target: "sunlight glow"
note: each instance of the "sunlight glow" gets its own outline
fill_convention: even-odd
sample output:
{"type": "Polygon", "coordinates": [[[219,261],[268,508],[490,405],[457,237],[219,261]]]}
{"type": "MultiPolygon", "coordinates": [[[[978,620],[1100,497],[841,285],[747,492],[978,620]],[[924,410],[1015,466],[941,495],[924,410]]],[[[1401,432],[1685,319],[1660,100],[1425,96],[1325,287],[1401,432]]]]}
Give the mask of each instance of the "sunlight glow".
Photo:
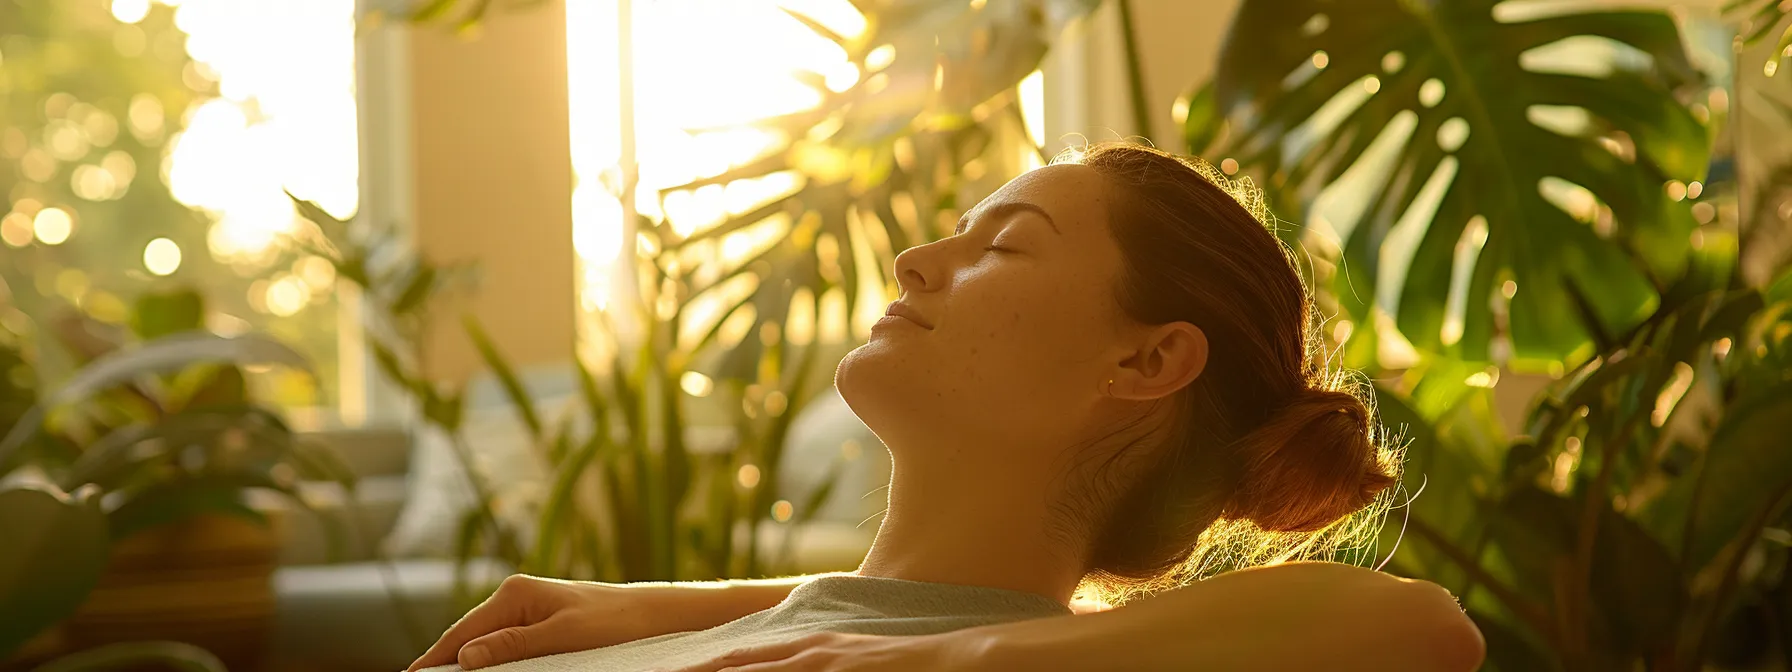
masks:
{"type": "MultiPolygon", "coordinates": [[[[797,138],[750,125],[755,121],[813,108],[827,95],[847,89],[865,76],[840,46],[820,36],[786,13],[786,9],[809,17],[840,35],[853,37],[865,31],[865,19],[845,0],[663,0],[633,3],[635,167],[618,166],[623,154],[616,1],[576,0],[567,3],[568,48],[572,154],[576,183],[573,199],[574,248],[579,258],[581,307],[599,311],[610,303],[612,268],[618,254],[633,247],[622,245],[624,204],[617,200],[621,176],[637,169],[634,208],[642,217],[668,222],[675,233],[686,237],[803,187],[797,171],[679,191],[661,191],[696,180],[714,177],[776,151],[797,138]],[[696,50],[728,58],[690,58],[696,50]]],[[[726,236],[712,251],[714,264],[738,261],[762,248],[761,241],[788,228],[786,222],[726,236]]],[[[876,54],[887,61],[892,51],[876,54]]]]}
{"type": "Polygon", "coordinates": [[[111,0],[111,13],[120,22],[134,24],[142,20],[148,13],[150,6],[149,0],[111,0]]]}
{"type": "MultiPolygon", "coordinates": [[[[173,138],[164,177],[177,201],[205,210],[215,221],[208,235],[209,252],[220,260],[256,267],[271,261],[280,238],[297,230],[295,215],[285,191],[316,203],[335,216],[349,218],[358,208],[358,158],[354,82],[354,0],[159,0],[177,6],[176,25],[188,34],[186,49],[203,72],[215,77],[221,97],[204,99],[185,112],[186,128],[173,138]]],[[[133,133],[156,130],[164,123],[153,101],[133,100],[128,121],[133,133]]],[[[116,0],[114,12],[127,1],[116,0]]]]}
{"type": "Polygon", "coordinates": [[[1020,107],[1028,137],[1034,146],[1043,146],[1046,122],[1045,115],[1045,85],[1043,71],[1035,70],[1020,82],[1018,90],[1020,107]]]}

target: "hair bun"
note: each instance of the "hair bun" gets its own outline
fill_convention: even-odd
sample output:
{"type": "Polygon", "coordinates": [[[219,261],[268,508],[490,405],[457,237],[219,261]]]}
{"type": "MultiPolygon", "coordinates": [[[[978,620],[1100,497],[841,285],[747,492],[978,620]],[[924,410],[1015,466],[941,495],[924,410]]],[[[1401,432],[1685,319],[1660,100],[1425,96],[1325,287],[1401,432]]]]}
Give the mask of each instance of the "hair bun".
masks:
{"type": "Polygon", "coordinates": [[[1395,481],[1378,457],[1370,414],[1361,400],[1347,392],[1306,387],[1234,446],[1241,468],[1239,486],[1226,512],[1229,518],[1250,520],[1264,530],[1289,532],[1318,530],[1363,508],[1395,481]]]}

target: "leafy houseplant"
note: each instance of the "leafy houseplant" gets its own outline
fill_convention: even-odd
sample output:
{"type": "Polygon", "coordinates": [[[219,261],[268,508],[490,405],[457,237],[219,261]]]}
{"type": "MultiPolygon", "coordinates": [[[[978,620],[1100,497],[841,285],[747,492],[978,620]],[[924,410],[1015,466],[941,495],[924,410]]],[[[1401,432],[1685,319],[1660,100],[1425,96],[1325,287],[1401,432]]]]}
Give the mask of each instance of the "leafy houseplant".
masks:
{"type": "MultiPolygon", "coordinates": [[[[1660,311],[1616,345],[1579,367],[1538,396],[1522,434],[1505,445],[1478,446],[1464,434],[1485,436],[1498,430],[1468,422],[1469,430],[1443,431],[1392,394],[1383,400],[1384,414],[1411,427],[1414,459],[1432,495],[1415,501],[1405,527],[1416,539],[1401,546],[1391,566],[1398,571],[1437,580],[1457,589],[1489,640],[1491,659],[1502,669],[1630,669],[1639,662],[1653,669],[1696,669],[1710,661],[1744,662],[1763,653],[1764,639],[1737,637],[1738,599],[1750,604],[1777,590],[1785,569],[1783,545],[1763,530],[1785,525],[1792,466],[1783,442],[1792,412],[1792,360],[1788,360],[1792,274],[1764,294],[1752,289],[1719,289],[1694,296],[1672,309],[1660,311]]],[[[1464,423],[1464,405],[1446,412],[1443,422],[1464,423]]]]}
{"type": "MultiPolygon", "coordinates": [[[[1742,41],[1751,44],[1767,38],[1774,30],[1781,29],[1786,17],[1792,10],[1782,3],[1765,0],[1732,0],[1725,4],[1725,9],[1743,17],[1742,41]]],[[[1774,50],[1763,65],[1763,71],[1771,77],[1779,71],[1786,58],[1792,57],[1792,25],[1785,25],[1774,46],[1774,50]]]]}
{"type": "MultiPolygon", "coordinates": [[[[449,444],[474,489],[475,503],[460,525],[459,556],[489,554],[525,572],[561,577],[623,581],[726,577],[763,573],[766,556],[750,542],[734,543],[734,528],[773,516],[773,497],[737,483],[742,464],[750,464],[768,492],[777,481],[778,455],[760,447],[779,444],[816,378],[807,374],[822,346],[812,343],[781,371],[772,359],[757,402],[764,405],[757,424],[744,417],[727,451],[694,454],[687,444],[693,435],[686,395],[679,386],[691,358],[691,349],[679,347],[670,332],[677,324],[651,321],[639,344],[619,346],[612,358],[595,366],[574,362],[582,403],[561,417],[545,418],[519,377],[470,316],[461,324],[510,400],[531,446],[529,457],[550,466],[547,494],[529,521],[499,515],[496,504],[502,490],[480,467],[479,446],[469,444],[464,432],[465,391],[430,380],[419,363],[417,342],[441,292],[457,284],[468,268],[436,265],[405,250],[392,232],[339,221],[301,200],[300,211],[319,224],[329,241],[309,247],[337,265],[339,279],[355,288],[370,313],[367,343],[382,374],[412,399],[421,420],[450,437],[449,444]],[[745,504],[762,499],[767,503],[749,510],[745,504]]],[[[792,513],[784,517],[798,524],[806,517],[792,513]]],[[[825,487],[809,499],[827,496],[825,487]]],[[[773,346],[774,358],[787,351],[773,346]]]]}
{"type": "MultiPolygon", "coordinates": [[[[278,544],[267,515],[244,496],[250,490],[274,491],[299,507],[306,505],[294,487],[299,478],[350,482],[346,469],[329,453],[298,441],[278,416],[247,399],[239,366],[278,364],[308,371],[306,360],[285,346],[261,336],[220,337],[196,329],[203,311],[196,294],[147,294],[140,302],[134,323],[141,345],[116,345],[82,322],[64,323],[63,341],[89,363],[55,391],[36,400],[0,440],[0,464],[8,465],[12,480],[82,494],[79,516],[101,515],[98,544],[72,543],[60,553],[84,549],[82,562],[104,568],[95,581],[50,581],[37,586],[79,606],[58,633],[70,646],[87,647],[117,641],[165,638],[195,642],[240,665],[253,660],[272,620],[272,567],[278,544]],[[232,590],[209,590],[215,581],[239,581],[232,590]]],[[[20,639],[68,614],[64,611],[40,610],[0,643],[10,653],[20,639]]],[[[9,493],[9,500],[27,508],[44,502],[9,493]]],[[[44,581],[23,571],[9,580],[44,581]]],[[[70,533],[90,527],[79,521],[70,533]]]]}
{"type": "MultiPolygon", "coordinates": [[[[1686,204],[1662,185],[1676,180],[1683,187],[1704,177],[1708,130],[1675,95],[1692,95],[1698,83],[1671,19],[1663,13],[1586,11],[1517,17],[1487,1],[1433,6],[1390,0],[1355,5],[1347,13],[1318,0],[1290,4],[1247,2],[1240,8],[1211,87],[1193,96],[1185,122],[1193,151],[1209,150],[1217,128],[1226,131],[1214,154],[1234,157],[1288,197],[1338,182],[1352,169],[1369,173],[1351,192],[1363,212],[1355,223],[1339,222],[1342,250],[1328,289],[1365,326],[1383,280],[1384,249],[1393,237],[1418,235],[1416,246],[1400,252],[1403,280],[1382,309],[1393,314],[1400,333],[1418,350],[1473,362],[1494,361],[1496,347],[1508,347],[1512,361],[1536,370],[1562,360],[1584,360],[1599,336],[1625,332],[1640,322],[1684,269],[1695,222],[1686,204]],[[1569,37],[1611,39],[1645,56],[1581,72],[1535,55],[1535,51],[1569,37]],[[1378,137],[1388,137],[1393,147],[1370,152],[1378,137]]],[[[1351,352],[1374,352],[1376,329],[1353,330],[1351,352]]]]}
{"type": "MultiPolygon", "coordinates": [[[[803,15],[792,16],[842,48],[864,76],[843,93],[827,89],[820,75],[802,76],[824,99],[815,109],[753,124],[789,139],[784,147],[725,174],[668,189],[658,196],[793,170],[803,181],[796,191],[710,227],[682,235],[661,218],[636,221],[635,294],[623,298],[585,338],[592,347],[576,364],[583,406],[564,418],[543,418],[520,381],[470,318],[463,326],[512,402],[552,480],[532,522],[502,521],[492,505],[501,494],[473,468],[467,469],[479,502],[462,526],[461,553],[489,552],[525,571],[567,577],[630,580],[760,575],[781,561],[758,543],[763,520],[802,523],[830,493],[827,484],[808,494],[777,491],[789,423],[824,382],[833,349],[791,337],[792,314],[823,315],[835,294],[843,321],[865,297],[883,293],[894,253],[942,235],[942,215],[955,213],[973,168],[1000,177],[1019,169],[990,149],[1001,134],[1024,137],[1013,89],[1036,66],[1059,27],[1099,4],[1088,0],[1058,0],[1036,3],[854,3],[869,21],[864,35],[844,36],[803,15]],[[691,447],[691,429],[719,410],[732,429],[731,447],[719,452],[691,447]],[[770,235],[745,258],[724,258],[724,242],[761,233],[770,235]],[[682,390],[692,374],[715,383],[715,396],[698,402],[682,390]],[[641,329],[626,335],[609,321],[615,314],[641,329]]],[[[411,397],[423,421],[445,431],[462,466],[478,464],[477,449],[459,436],[464,414],[464,391],[431,381],[420,366],[415,346],[436,293],[462,272],[408,255],[390,232],[338,221],[302,201],[299,210],[322,228],[329,243],[310,243],[310,252],[332,259],[342,280],[356,287],[370,308],[369,345],[381,372],[411,397]]],[[[480,19],[487,3],[425,2],[411,19],[428,22],[455,15],[463,28],[480,19]]]]}
{"type": "MultiPolygon", "coordinates": [[[[82,489],[72,496],[54,489],[0,488],[0,531],[15,546],[0,565],[0,604],[11,616],[0,629],[0,651],[29,660],[43,652],[18,649],[33,633],[73,614],[105,571],[109,543],[106,517],[93,487],[82,489]]],[[[222,672],[226,669],[217,656],[191,644],[167,641],[135,641],[110,644],[63,656],[34,669],[44,672],[131,669],[149,665],[192,672],[222,672]]],[[[50,639],[44,649],[53,650],[63,644],[50,639]]]]}
{"type": "Polygon", "coordinates": [[[1346,212],[1351,220],[1330,223],[1342,244],[1325,245],[1316,226],[1285,230],[1312,251],[1315,282],[1357,327],[1333,330],[1353,365],[1374,367],[1384,339],[1401,338],[1418,352],[1416,363],[1379,374],[1382,418],[1409,436],[1408,491],[1423,493],[1386,533],[1395,572],[1436,581],[1456,591],[1487,637],[1491,665],[1501,670],[1702,669],[1707,663],[1747,663],[1790,634],[1772,625],[1786,609],[1784,532],[1792,470],[1784,438],[1792,427],[1789,346],[1792,275],[1767,288],[1747,288],[1736,273],[1738,234],[1721,224],[1698,226],[1683,199],[1704,175],[1709,130],[1690,102],[1702,96],[1673,22],[1664,14],[1571,9],[1524,17],[1492,3],[1426,4],[1390,1],[1354,4],[1347,13],[1327,2],[1245,2],[1232,28],[1216,79],[1186,99],[1185,131],[1191,150],[1229,157],[1273,186],[1284,215],[1346,212]],[[1501,369],[1550,371],[1556,379],[1531,402],[1529,417],[1510,439],[1494,419],[1492,388],[1501,369]],[[1559,42],[1584,35],[1613,40],[1635,57],[1578,62],[1559,42]],[[1353,207],[1325,209],[1314,197],[1327,193],[1353,207]]]}

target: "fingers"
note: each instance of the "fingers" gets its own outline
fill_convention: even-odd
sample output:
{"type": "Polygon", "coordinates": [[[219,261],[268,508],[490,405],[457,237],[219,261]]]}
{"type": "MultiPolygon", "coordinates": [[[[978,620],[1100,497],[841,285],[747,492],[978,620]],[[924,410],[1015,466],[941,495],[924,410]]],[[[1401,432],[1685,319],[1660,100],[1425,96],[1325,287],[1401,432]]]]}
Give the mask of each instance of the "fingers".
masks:
{"type": "Polygon", "coordinates": [[[550,617],[538,624],[505,628],[473,639],[459,650],[458,663],[464,670],[472,670],[526,659],[592,648],[579,638],[582,633],[577,624],[567,620],[550,617]]]}
{"type": "Polygon", "coordinates": [[[532,577],[516,575],[506,579],[495,593],[456,622],[421,656],[408,667],[406,672],[413,672],[428,667],[456,663],[464,646],[476,638],[511,627],[529,625],[528,616],[538,611],[529,604],[533,590],[525,585],[531,581],[532,577]]]}

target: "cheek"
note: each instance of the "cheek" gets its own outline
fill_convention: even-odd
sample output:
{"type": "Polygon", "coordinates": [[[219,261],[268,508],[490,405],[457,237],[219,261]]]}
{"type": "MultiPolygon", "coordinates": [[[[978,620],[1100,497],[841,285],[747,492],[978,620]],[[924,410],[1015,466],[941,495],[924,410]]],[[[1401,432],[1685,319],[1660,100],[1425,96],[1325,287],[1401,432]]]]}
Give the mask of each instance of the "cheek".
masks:
{"type": "Polygon", "coordinates": [[[967,328],[959,335],[968,341],[965,352],[973,356],[972,369],[982,373],[1000,373],[1005,379],[1026,385],[1037,385],[1051,374],[1063,375],[1065,365],[1088,358],[1099,321],[1106,318],[1092,284],[1075,274],[1052,274],[1040,269],[1028,269],[1034,272],[1020,273],[980,284],[966,284],[966,288],[976,288],[971,318],[963,320],[967,328]]]}

